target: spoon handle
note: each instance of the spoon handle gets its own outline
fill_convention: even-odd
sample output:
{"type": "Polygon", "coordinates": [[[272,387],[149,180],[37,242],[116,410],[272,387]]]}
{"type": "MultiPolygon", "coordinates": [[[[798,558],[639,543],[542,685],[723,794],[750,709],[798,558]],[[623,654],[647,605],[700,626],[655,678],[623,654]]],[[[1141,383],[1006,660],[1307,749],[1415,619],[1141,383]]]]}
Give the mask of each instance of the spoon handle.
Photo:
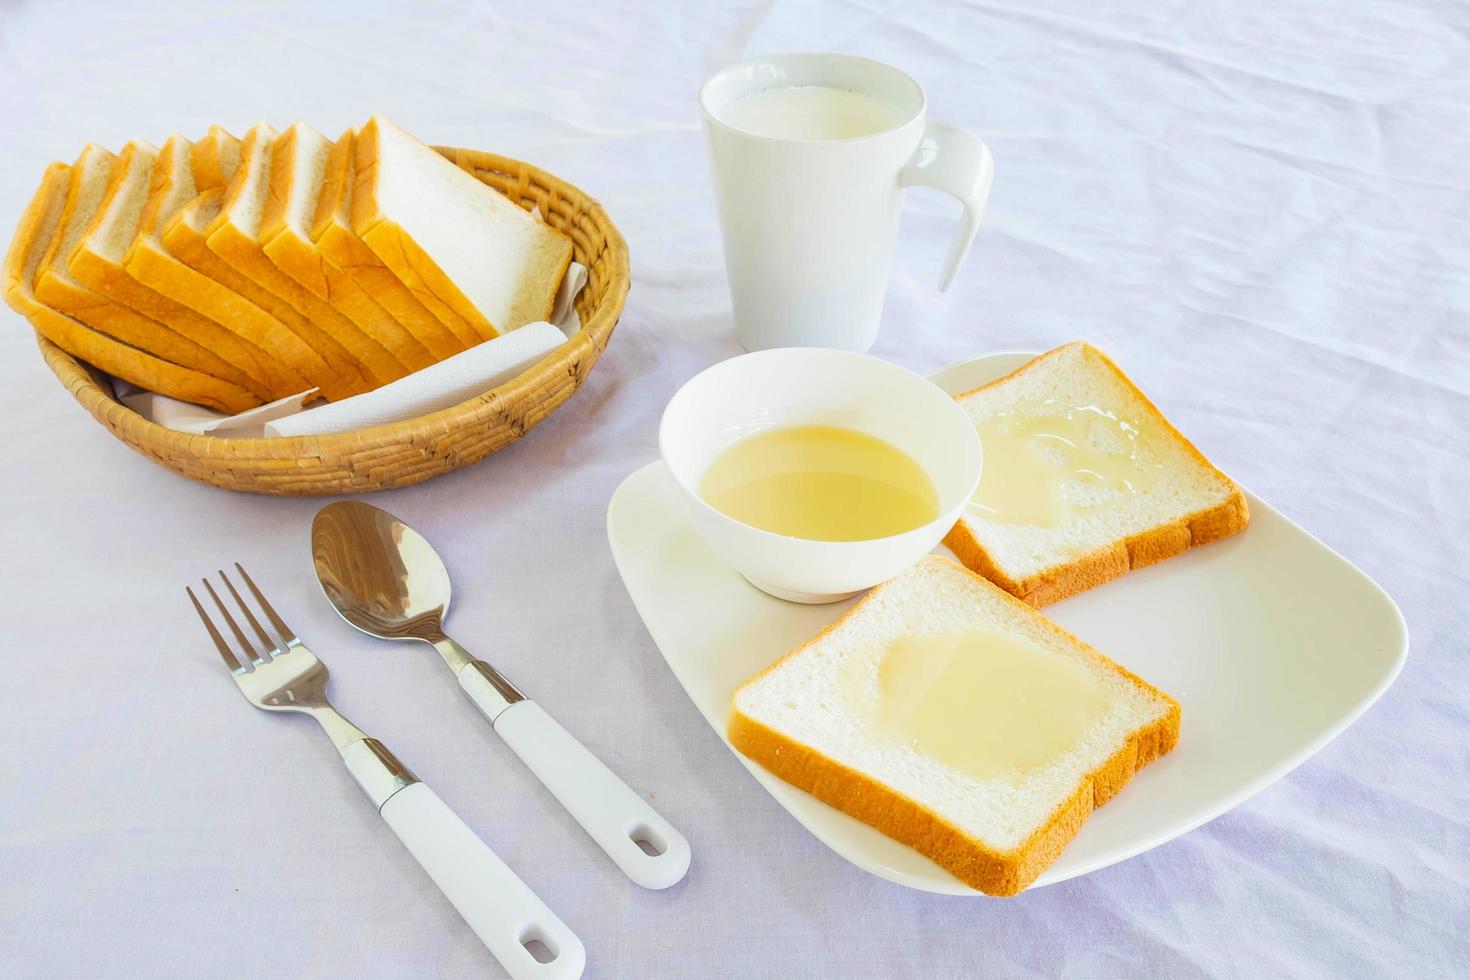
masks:
{"type": "MultiPolygon", "coordinates": [[[[493,695],[482,705],[478,686],[465,685],[466,691],[491,721],[496,731],[583,828],[635,884],[651,889],[667,888],[683,878],[692,856],[686,838],[533,700],[517,700],[508,705],[493,695]]],[[[466,668],[461,677],[474,672],[466,668]]]]}

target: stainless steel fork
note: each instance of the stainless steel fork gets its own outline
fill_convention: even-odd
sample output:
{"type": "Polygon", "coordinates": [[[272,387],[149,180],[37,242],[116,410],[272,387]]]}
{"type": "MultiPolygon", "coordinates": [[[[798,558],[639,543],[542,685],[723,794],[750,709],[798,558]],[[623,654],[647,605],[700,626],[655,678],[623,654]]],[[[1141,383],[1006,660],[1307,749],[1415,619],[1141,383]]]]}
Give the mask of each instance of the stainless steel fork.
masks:
{"type": "Polygon", "coordinates": [[[518,980],[571,980],[582,975],[586,955],[580,940],[544,904],[518,876],[425,785],[375,739],[369,737],[330,705],[326,695],[328,669],[282,620],[238,562],[235,569],[280,639],[274,641],[224,571],[218,576],[260,644],[260,653],[208,579],[201,582],[237,643],[244,660],[230,646],[191,588],[185,590],[246,699],[264,710],[304,712],[316,719],[334,743],[351,775],[404,844],[507,971],[518,980]]]}

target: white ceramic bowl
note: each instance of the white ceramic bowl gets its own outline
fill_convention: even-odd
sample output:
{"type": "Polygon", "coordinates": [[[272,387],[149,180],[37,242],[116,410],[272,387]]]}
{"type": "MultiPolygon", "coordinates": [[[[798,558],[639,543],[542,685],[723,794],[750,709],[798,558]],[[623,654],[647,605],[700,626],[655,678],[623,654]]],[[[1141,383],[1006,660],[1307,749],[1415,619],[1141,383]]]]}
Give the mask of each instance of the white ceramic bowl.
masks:
{"type": "Polygon", "coordinates": [[[956,402],[926,378],[871,356],[828,349],[781,348],[750,353],[716,364],[692,378],[672,397],[663,414],[659,435],[660,452],[695,528],[710,548],[759,589],[784,599],[808,603],[837,601],[895,576],[932,549],[952,527],[980,481],[982,455],[977,430],[956,402]],[[729,444],[761,430],[789,425],[829,425],[847,427],[878,437],[910,455],[929,475],[939,496],[940,514],[936,519],[909,532],[873,540],[838,542],[803,539],[768,532],[730,518],[701,500],[697,489],[709,465],[729,444]]]}

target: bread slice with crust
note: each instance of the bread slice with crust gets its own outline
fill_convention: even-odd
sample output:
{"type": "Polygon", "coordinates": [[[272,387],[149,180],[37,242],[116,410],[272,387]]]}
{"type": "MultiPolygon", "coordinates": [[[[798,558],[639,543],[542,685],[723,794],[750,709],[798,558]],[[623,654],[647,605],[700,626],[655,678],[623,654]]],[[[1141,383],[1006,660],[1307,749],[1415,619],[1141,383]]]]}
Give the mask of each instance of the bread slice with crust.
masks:
{"type": "Polygon", "coordinates": [[[151,189],[138,224],[137,233],[123,260],[124,269],[138,282],[220,324],[225,325],[265,355],[259,359],[274,399],[302,393],[315,385],[307,378],[321,375],[327,368],[321,358],[279,321],[233,291],[175,258],[164,246],[160,231],[197,194],[190,165],[191,142],[175,133],[163,144],[154,168],[151,189]]]}
{"type": "Polygon", "coordinates": [[[253,126],[241,143],[240,165],[218,199],[218,209],[205,232],[206,247],[226,265],[286,302],[299,316],[290,326],[348,381],[346,386],[357,393],[375,388],[394,375],[389,355],[342,315],[276,267],[266,255],[258,236],[265,200],[268,195],[271,152],[277,132],[266,124],[253,126]]]}
{"type": "Polygon", "coordinates": [[[401,375],[435,363],[431,353],[400,324],[353,278],[321,253],[313,241],[310,228],[324,184],[324,178],[332,145],[322,134],[299,121],[278,136],[272,149],[269,189],[261,219],[259,238],[266,254],[277,267],[348,318],[392,356],[401,375]]]}
{"type": "Polygon", "coordinates": [[[1036,432],[1022,446],[1024,466],[1006,468],[1018,459],[989,446],[976,499],[943,541],[966,566],[1036,607],[1055,602],[1191,548],[1244,530],[1249,518],[1244,492],[1183,437],[1114,363],[1100,351],[1084,343],[1070,343],[1038,357],[1011,374],[957,398],[982,432],[982,442],[1007,439],[1004,426],[1030,425],[1036,432]],[[1033,501],[1048,493],[1058,502],[1048,519],[1037,520],[1035,514],[1006,514],[985,504],[988,493],[1016,493],[1020,480],[1033,501]],[[1100,463],[1117,468],[1124,478],[1097,473],[1100,463]],[[1053,421],[1069,435],[1047,431],[1053,421]]]}
{"type": "Polygon", "coordinates": [[[366,382],[373,388],[401,376],[404,370],[381,345],[366,335],[358,326],[282,271],[267,256],[260,236],[262,216],[270,193],[270,174],[277,131],[263,122],[251,128],[242,141],[240,165],[223,193],[219,211],[207,234],[208,248],[230,265],[283,298],[311,323],[316,336],[305,338],[330,362],[337,360],[359,366],[366,382]]]}
{"type": "Polygon", "coordinates": [[[31,286],[47,250],[62,229],[72,167],[54,162],[45,172],[41,184],[22,215],[0,271],[7,303],[27,320],[39,334],[68,353],[112,375],[152,391],[233,414],[260,403],[252,393],[204,373],[190,369],[123,342],[38,302],[31,286]]]}
{"type": "Polygon", "coordinates": [[[102,200],[93,219],[67,259],[67,268],[75,279],[87,287],[166,325],[217,355],[237,372],[237,376],[225,377],[267,399],[271,398],[270,372],[265,354],[219,323],[151,289],[128,274],[123,263],[127,251],[134,240],[149,193],[158,149],[144,140],[131,140],[119,154],[102,200]]]}
{"type": "Polygon", "coordinates": [[[412,292],[352,230],[351,207],[354,172],[354,130],[348,129],[334,144],[327,159],[322,186],[310,227],[310,237],[326,260],[344,270],[439,360],[449,357],[479,342],[480,338],[466,327],[467,335],[462,340],[421,303],[412,292]]]}
{"type": "Polygon", "coordinates": [[[326,363],[328,370],[320,377],[311,378],[326,399],[337,400],[372,389],[375,385],[366,378],[360,364],[284,297],[255,280],[210,250],[207,237],[219,220],[227,185],[203,187],[223,174],[234,180],[242,153],[237,139],[215,126],[205,140],[195,144],[191,152],[191,163],[199,195],[166,223],[161,233],[166,250],[194,269],[236,292],[276,318],[298,336],[326,363]]]}
{"type": "MultiPolygon", "coordinates": [[[[56,230],[40,244],[45,248],[28,279],[33,299],[42,306],[59,312],[125,344],[192,371],[217,378],[235,389],[245,388],[243,373],[212,351],[164,324],[85,286],[73,277],[66,261],[83,238],[106,195],[117,161],[112,153],[92,143],[85,147],[69,171],[65,201],[56,230]]],[[[254,404],[262,403],[264,397],[252,391],[254,404]]]]}
{"type": "Polygon", "coordinates": [[[202,193],[216,189],[222,190],[229,182],[238,168],[240,156],[240,141],[222,127],[214,123],[203,137],[191,145],[189,157],[192,176],[197,192],[202,193]]]}
{"type": "Polygon", "coordinates": [[[284,324],[308,346],[326,367],[313,372],[309,380],[317,385],[322,396],[329,400],[338,400],[368,390],[369,386],[363,377],[360,367],[346,362],[329,360],[318,345],[317,329],[291,305],[227,263],[208,248],[207,231],[218,216],[223,195],[222,189],[214,188],[200,194],[164,224],[162,231],[162,240],[167,251],[193,269],[246,298],[284,324]]]}
{"type": "Polygon", "coordinates": [[[365,124],[354,144],[356,173],[352,207],[353,229],[444,324],[454,330],[462,320],[484,339],[548,317],[572,255],[572,241],[380,115],[365,124]]]}
{"type": "MultiPolygon", "coordinates": [[[[779,777],[924,854],[972,887],[991,895],[1010,896],[1024,889],[1062,853],[1092,811],[1116,795],[1140,768],[1172,749],[1179,737],[1179,704],[1093,649],[1022,602],[948,559],[929,555],[905,573],[875,588],[839,620],[735,691],[728,733],[731,745],[779,777]],[[963,767],[903,729],[884,726],[885,712],[896,703],[912,706],[912,690],[893,684],[892,659],[916,656],[912,638],[970,634],[1012,645],[1005,656],[1025,659],[1026,672],[946,673],[947,663],[913,664],[957,711],[955,724],[974,727],[945,737],[1005,746],[1004,756],[1014,755],[1017,745],[1007,740],[1009,719],[1055,715],[1068,734],[1022,764],[982,771],[963,767]],[[1060,706],[1059,687],[1065,683],[1085,692],[1085,713],[1074,717],[1060,706]]],[[[1023,750],[1049,734],[1042,728],[1015,737],[1023,750]]],[[[952,648],[954,658],[982,653],[974,649],[952,648]]]]}

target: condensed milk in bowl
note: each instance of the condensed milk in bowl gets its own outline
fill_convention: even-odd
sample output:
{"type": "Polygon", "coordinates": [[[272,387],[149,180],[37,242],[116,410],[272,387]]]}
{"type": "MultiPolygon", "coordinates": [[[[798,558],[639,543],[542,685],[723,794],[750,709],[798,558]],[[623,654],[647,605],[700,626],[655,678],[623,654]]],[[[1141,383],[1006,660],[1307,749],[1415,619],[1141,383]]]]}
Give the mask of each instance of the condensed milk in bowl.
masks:
{"type": "Polygon", "coordinates": [[[758,588],[779,598],[808,603],[835,602],[895,576],[940,542],[976,490],[982,470],[981,445],[974,426],[954,400],[924,377],[871,356],[827,349],[783,348],[750,353],[715,365],[688,381],[669,402],[660,425],[660,452],[693,525],[708,546],[758,588]]]}

